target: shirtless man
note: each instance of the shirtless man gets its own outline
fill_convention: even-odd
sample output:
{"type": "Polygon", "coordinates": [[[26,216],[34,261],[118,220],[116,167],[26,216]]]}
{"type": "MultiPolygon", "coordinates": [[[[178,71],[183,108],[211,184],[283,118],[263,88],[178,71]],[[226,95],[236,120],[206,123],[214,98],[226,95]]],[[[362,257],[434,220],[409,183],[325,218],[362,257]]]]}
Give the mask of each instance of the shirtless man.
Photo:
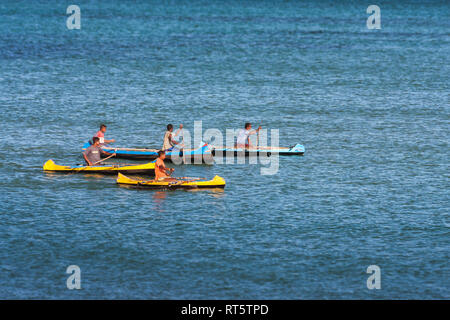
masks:
{"type": "Polygon", "coordinates": [[[175,179],[170,177],[170,173],[171,173],[175,170],[172,168],[166,168],[165,164],[164,163],[165,155],[165,151],[161,149],[158,153],[158,158],[156,159],[155,166],[155,181],[170,181],[168,182],[174,181],[178,181],[175,179]]]}

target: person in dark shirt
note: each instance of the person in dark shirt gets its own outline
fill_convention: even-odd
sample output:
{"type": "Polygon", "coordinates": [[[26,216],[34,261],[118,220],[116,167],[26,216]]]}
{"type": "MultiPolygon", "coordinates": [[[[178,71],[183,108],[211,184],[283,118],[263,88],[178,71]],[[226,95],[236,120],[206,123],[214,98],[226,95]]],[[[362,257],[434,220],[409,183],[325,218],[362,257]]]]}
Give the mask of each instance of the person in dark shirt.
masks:
{"type": "Polygon", "coordinates": [[[93,144],[86,149],[83,153],[83,156],[85,161],[88,166],[92,166],[99,163],[101,159],[101,154],[108,155],[112,155],[109,153],[104,151],[100,146],[100,141],[99,137],[93,137],[93,144]]]}

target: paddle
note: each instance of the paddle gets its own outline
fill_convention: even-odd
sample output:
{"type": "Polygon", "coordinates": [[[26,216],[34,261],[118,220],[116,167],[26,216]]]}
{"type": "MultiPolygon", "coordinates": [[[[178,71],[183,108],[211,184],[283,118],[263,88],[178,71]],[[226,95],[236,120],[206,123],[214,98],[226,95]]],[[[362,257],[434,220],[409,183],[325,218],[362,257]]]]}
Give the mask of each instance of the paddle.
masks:
{"type": "Polygon", "coordinates": [[[173,179],[180,180],[173,184],[174,185],[179,185],[189,183],[194,181],[203,180],[205,179],[199,178],[193,178],[190,180],[182,180],[179,178],[175,178],[173,179]]]}
{"type": "MultiPolygon", "coordinates": [[[[183,148],[184,146],[184,132],[182,127],[181,131],[182,135],[182,139],[181,142],[183,148]]],[[[182,163],[185,164],[186,162],[185,156],[185,152],[183,151],[182,150],[183,160],[182,158],[182,163]]],[[[181,152],[181,147],[180,150],[181,152]]]]}
{"type": "Polygon", "coordinates": [[[257,149],[259,145],[259,131],[258,129],[257,134],[256,144],[255,148],[257,149]]]}
{"type": "MultiPolygon", "coordinates": [[[[114,156],[116,156],[116,154],[117,153],[113,153],[113,154],[109,156],[94,163],[91,165],[94,166],[96,164],[100,163],[114,156]]],[[[115,152],[118,150],[116,149],[115,149],[115,152]]]]}
{"type": "Polygon", "coordinates": [[[176,178],[174,179],[181,180],[183,184],[184,183],[195,181],[202,180],[206,180],[205,178],[201,178],[185,177],[178,177],[180,178],[176,178]]]}
{"type": "MultiPolygon", "coordinates": [[[[169,177],[173,179],[180,180],[179,184],[187,183],[199,180],[206,180],[205,178],[189,177],[171,177],[171,176],[174,171],[175,170],[170,170],[169,177]]],[[[174,168],[170,168],[168,169],[172,169],[174,168]]]]}
{"type": "MultiPolygon", "coordinates": [[[[207,180],[204,178],[200,178],[186,177],[170,177],[170,175],[169,173],[169,177],[172,179],[178,180],[180,181],[176,181],[171,185],[179,185],[195,181],[200,180],[207,180]]],[[[139,185],[145,184],[147,182],[158,182],[154,179],[152,180],[146,180],[138,182],[139,185]]],[[[166,181],[169,182],[170,184],[170,181],[166,181]]],[[[164,180],[161,181],[164,182],[164,180]]]]}
{"type": "Polygon", "coordinates": [[[136,163],[122,163],[118,162],[118,163],[117,163],[106,162],[102,164],[109,166],[107,165],[116,166],[135,166],[140,164],[136,163]]]}

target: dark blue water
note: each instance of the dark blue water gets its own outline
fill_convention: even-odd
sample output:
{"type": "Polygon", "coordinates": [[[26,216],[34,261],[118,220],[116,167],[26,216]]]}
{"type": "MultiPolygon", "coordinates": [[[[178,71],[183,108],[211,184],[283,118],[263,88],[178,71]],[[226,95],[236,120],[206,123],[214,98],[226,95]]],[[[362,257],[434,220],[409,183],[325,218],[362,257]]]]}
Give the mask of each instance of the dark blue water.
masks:
{"type": "Polygon", "coordinates": [[[0,298],[151,298],[302,299],[306,298],[399,299],[450,299],[449,145],[450,22],[448,1],[420,1],[377,2],[381,9],[381,30],[366,29],[367,4],[347,1],[229,1],[150,2],[118,1],[97,2],[77,1],[81,9],[81,30],[66,29],[66,4],[54,1],[1,1],[0,6],[0,198],[0,298]],[[277,175],[260,175],[260,165],[216,165],[176,166],[176,176],[224,177],[228,183],[224,191],[171,192],[128,189],[115,185],[115,177],[43,174],[41,165],[50,158],[61,164],[73,165],[81,161],[80,148],[104,121],[108,126],[107,137],[117,139],[117,145],[160,147],[166,123],[183,124],[189,130],[202,119],[204,128],[240,128],[246,120],[266,128],[280,129],[280,145],[305,144],[306,150],[304,157],[283,157],[277,175]],[[66,289],[66,267],[73,264],[82,268],[82,290],[66,289]],[[378,265],[381,269],[381,290],[367,290],[367,266],[378,265]]]}

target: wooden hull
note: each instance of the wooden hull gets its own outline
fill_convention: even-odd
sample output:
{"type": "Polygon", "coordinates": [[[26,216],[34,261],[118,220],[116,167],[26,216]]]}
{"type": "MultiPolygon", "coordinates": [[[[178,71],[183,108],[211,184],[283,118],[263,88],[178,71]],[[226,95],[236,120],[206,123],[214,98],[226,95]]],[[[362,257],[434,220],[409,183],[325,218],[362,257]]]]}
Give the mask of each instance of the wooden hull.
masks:
{"type": "Polygon", "coordinates": [[[150,163],[139,165],[130,165],[120,166],[116,165],[98,166],[79,166],[73,167],[56,165],[53,160],[49,160],[43,165],[43,170],[47,172],[67,173],[102,174],[116,174],[120,173],[135,174],[139,174],[154,175],[155,163],[150,163]]]}
{"type": "Polygon", "coordinates": [[[226,183],[224,179],[218,176],[216,176],[211,180],[196,179],[190,178],[192,179],[179,180],[172,182],[159,181],[149,180],[142,180],[132,179],[122,174],[118,174],[117,182],[118,184],[150,189],[199,189],[224,188],[226,183]]]}

